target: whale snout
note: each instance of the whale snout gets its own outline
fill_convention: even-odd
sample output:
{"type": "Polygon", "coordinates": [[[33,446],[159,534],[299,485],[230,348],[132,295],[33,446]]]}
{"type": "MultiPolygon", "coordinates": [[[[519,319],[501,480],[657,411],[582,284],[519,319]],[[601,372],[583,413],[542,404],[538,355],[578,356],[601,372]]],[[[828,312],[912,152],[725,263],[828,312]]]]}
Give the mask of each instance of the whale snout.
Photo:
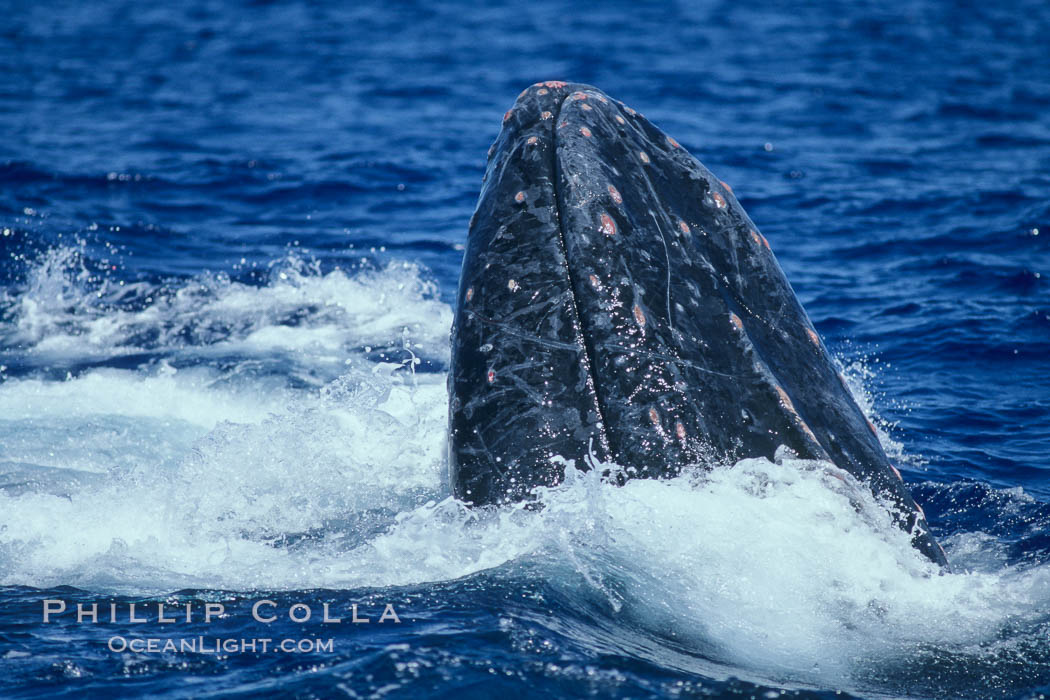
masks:
{"type": "Polygon", "coordinates": [[[504,116],[469,232],[451,343],[449,460],[454,494],[474,504],[526,499],[532,488],[560,483],[565,458],[584,465],[588,456],[616,462],[642,477],[670,477],[686,467],[708,466],[745,457],[772,457],[784,446],[800,457],[831,462],[892,503],[894,516],[928,558],[944,563],[925,522],[824,348],[766,241],[729,188],[681,146],[635,110],[588,85],[545,80],[525,88],[504,116]]]}

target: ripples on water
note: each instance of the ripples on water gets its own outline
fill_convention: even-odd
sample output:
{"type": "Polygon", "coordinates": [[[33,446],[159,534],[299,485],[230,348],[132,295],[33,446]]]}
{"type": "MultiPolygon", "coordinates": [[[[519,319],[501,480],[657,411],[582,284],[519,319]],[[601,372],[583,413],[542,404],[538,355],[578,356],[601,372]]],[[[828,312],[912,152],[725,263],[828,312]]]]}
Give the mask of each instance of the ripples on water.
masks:
{"type": "Polygon", "coordinates": [[[9,694],[243,694],[396,694],[805,695],[1028,697],[1050,687],[1050,497],[1045,464],[1050,435],[1050,253],[1050,55],[1044,50],[1050,15],[1041,1],[955,7],[928,1],[900,7],[822,1],[803,8],[758,11],[737,4],[609,5],[570,12],[552,3],[480,8],[458,3],[348,6],[300,3],[192,3],[179,10],[122,2],[13,7],[0,38],[0,449],[0,662],[9,694]],[[646,113],[731,185],[771,243],[799,295],[928,514],[959,573],[936,577],[872,502],[859,511],[805,462],[746,460],[723,472],[611,488],[582,473],[542,496],[546,509],[472,512],[449,499],[444,470],[446,339],[465,229],[500,116],[524,85],[554,76],[590,82],[646,113]],[[221,622],[158,626],[40,624],[41,599],[224,602],[233,613],[221,622]],[[113,654],[104,649],[110,635],[333,637],[335,653],[296,655],[113,654]],[[248,608],[264,596],[279,604],[398,606],[402,625],[253,624],[248,608]]]}

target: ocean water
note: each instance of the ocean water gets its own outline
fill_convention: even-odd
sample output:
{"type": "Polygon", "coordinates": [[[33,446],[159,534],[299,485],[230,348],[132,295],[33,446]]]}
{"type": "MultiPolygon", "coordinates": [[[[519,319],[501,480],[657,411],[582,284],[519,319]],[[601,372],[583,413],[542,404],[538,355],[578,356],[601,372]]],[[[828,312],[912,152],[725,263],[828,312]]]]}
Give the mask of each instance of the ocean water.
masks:
{"type": "Polygon", "coordinates": [[[0,693],[4,697],[846,697],[1036,698],[1050,690],[1050,6],[1043,2],[815,2],[763,9],[732,2],[563,4],[260,2],[12,2],[0,27],[0,693]],[[730,184],[765,236],[946,549],[955,572],[938,576],[873,502],[859,508],[804,461],[745,460],[723,471],[615,487],[570,467],[566,483],[539,496],[546,508],[472,511],[450,498],[444,456],[449,326],[466,229],[501,116],[524,86],[545,78],[588,81],[643,112],[730,184]],[[294,651],[207,650],[221,639],[295,641],[294,651]],[[201,640],[196,651],[120,650],[121,640],[201,640]],[[99,606],[98,622],[76,621],[76,604],[99,606]],[[44,600],[63,601],[67,610],[43,622],[44,600]],[[206,622],[207,604],[225,610],[206,622]]]}

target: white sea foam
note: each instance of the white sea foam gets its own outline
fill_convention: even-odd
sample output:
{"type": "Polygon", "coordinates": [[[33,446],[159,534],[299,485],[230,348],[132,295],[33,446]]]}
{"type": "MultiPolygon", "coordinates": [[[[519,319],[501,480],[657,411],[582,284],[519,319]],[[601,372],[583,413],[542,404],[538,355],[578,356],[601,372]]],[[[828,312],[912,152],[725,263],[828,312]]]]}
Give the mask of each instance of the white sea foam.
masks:
{"type": "Polygon", "coordinates": [[[224,274],[204,274],[170,287],[97,279],[83,267],[77,249],[59,248],[48,253],[30,270],[25,291],[16,295],[6,292],[0,298],[0,312],[13,320],[0,326],[0,348],[15,348],[28,357],[51,363],[68,363],[74,360],[119,357],[148,351],[204,361],[218,357],[233,358],[246,365],[251,358],[285,358],[310,370],[332,371],[370,346],[424,347],[439,359],[446,358],[451,309],[437,299],[437,290],[413,263],[392,263],[383,268],[351,274],[338,270],[322,274],[316,265],[293,255],[271,265],[269,285],[257,286],[232,281],[224,274]]]}
{"type": "Polygon", "coordinates": [[[379,270],[322,272],[295,257],[274,264],[268,285],[255,286],[234,282],[220,275],[202,275],[167,288],[119,285],[90,276],[75,249],[55,249],[28,271],[26,289],[0,299],[2,347],[49,367],[89,365],[61,381],[7,377],[0,388],[0,582],[42,585],[62,583],[100,588],[156,589],[184,586],[312,585],[313,571],[294,554],[328,546],[381,524],[377,512],[389,517],[441,493],[445,412],[443,375],[415,373],[419,355],[444,363],[451,312],[415,265],[396,263],[379,270]],[[135,369],[106,368],[108,359],[137,355],[135,369]]]}
{"type": "Polygon", "coordinates": [[[947,540],[948,550],[971,570],[940,576],[862,488],[851,493],[813,461],[749,459],[706,475],[688,474],[666,481],[634,480],[620,488],[570,467],[566,484],[540,493],[541,509],[471,510],[449,497],[444,459],[446,396],[442,373],[412,373],[412,363],[373,361],[363,346],[406,347],[414,353],[444,357],[451,313],[410,265],[351,275],[294,266],[259,288],[214,278],[196,279],[133,312],[96,305],[67,270],[47,262],[24,298],[6,300],[21,346],[61,357],[121,353],[144,337],[159,356],[134,369],[92,369],[62,381],[8,378],[0,389],[0,584],[71,585],[102,591],[157,592],[189,587],[247,590],[404,585],[454,579],[524,560],[557,591],[601,608],[615,624],[735,668],[784,682],[819,682],[864,674],[872,665],[932,647],[975,656],[999,639],[1004,628],[1043,625],[1050,606],[1050,571],[1004,567],[995,539],[972,533],[947,540]],[[313,383],[248,370],[273,355],[292,358],[313,383]],[[177,358],[219,344],[236,362],[177,369],[177,358]]]}

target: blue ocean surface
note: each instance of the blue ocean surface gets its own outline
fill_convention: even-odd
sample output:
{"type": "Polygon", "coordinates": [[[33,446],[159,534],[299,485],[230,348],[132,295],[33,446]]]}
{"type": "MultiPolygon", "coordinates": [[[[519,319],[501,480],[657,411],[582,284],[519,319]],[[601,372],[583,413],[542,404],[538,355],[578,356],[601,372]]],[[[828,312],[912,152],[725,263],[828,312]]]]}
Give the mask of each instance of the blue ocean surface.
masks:
{"type": "Polygon", "coordinates": [[[0,697],[853,697],[1034,698],[1050,692],[1050,8],[1046,0],[768,3],[560,3],[197,1],[171,3],[9,1],[0,33],[0,697]],[[450,497],[445,456],[449,325],[467,228],[499,119],[526,85],[551,78],[591,83],[639,110],[729,183],[763,234],[949,555],[954,573],[938,576],[878,509],[857,509],[804,468],[757,459],[700,475],[614,486],[581,471],[539,497],[545,507],[471,510],[450,497]]]}

